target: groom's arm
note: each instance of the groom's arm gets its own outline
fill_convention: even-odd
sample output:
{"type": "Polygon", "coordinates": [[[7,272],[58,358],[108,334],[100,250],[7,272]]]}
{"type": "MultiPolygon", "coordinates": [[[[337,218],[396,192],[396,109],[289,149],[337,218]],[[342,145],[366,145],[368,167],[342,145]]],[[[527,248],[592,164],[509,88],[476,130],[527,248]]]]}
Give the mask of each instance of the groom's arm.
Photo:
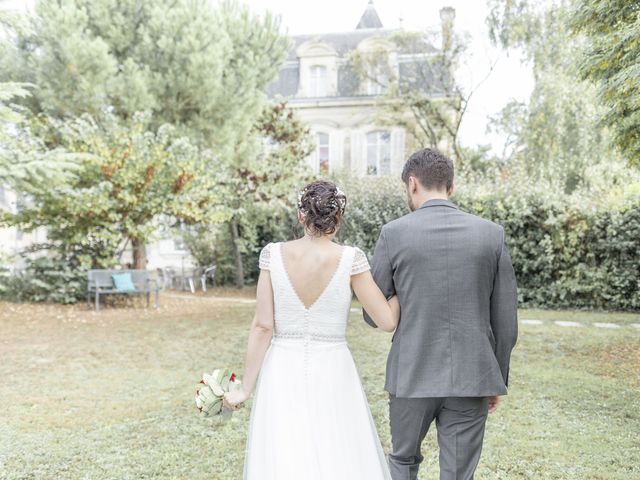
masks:
{"type": "Polygon", "coordinates": [[[517,313],[517,305],[518,301],[516,280],[511,258],[506,244],[504,230],[502,229],[502,239],[498,261],[497,269],[494,281],[490,304],[490,318],[491,328],[496,341],[495,354],[506,386],[508,386],[509,367],[511,352],[516,343],[518,334],[517,313]]]}
{"type": "MultiPolygon", "coordinates": [[[[384,295],[387,299],[395,294],[395,287],[393,281],[393,271],[388,253],[387,244],[385,233],[385,227],[383,227],[375,247],[372,263],[372,273],[374,280],[384,295]]],[[[363,316],[365,321],[372,327],[377,328],[376,324],[363,308],[363,316]]]]}

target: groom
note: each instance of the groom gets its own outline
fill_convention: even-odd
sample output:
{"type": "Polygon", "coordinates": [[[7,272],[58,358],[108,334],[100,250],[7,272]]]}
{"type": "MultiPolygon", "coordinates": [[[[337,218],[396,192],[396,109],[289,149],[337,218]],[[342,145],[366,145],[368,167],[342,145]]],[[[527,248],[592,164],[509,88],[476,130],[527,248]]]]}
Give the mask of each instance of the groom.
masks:
{"type": "MultiPolygon", "coordinates": [[[[401,319],[393,337],[387,363],[385,388],[389,393],[390,420],[392,445],[389,462],[393,480],[416,480],[422,459],[421,444],[432,422],[436,422],[441,480],[471,480],[480,458],[487,414],[496,410],[500,396],[507,394],[510,355],[517,338],[517,292],[513,266],[505,241],[504,229],[499,225],[462,211],[448,199],[452,195],[454,170],[452,161],[437,150],[425,149],[413,154],[405,164],[402,174],[412,212],[383,226],[375,248],[372,271],[375,280],[387,298],[397,293],[401,306],[401,319]]],[[[371,318],[364,312],[365,321],[375,328],[371,318]]]]}

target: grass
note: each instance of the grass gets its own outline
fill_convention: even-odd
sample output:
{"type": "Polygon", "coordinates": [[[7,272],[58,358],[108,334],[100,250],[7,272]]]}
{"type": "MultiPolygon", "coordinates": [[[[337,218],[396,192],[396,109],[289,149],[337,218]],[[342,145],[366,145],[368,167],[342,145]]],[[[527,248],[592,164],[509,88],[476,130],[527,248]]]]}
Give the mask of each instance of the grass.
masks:
{"type": "MultiPolygon", "coordinates": [[[[19,305],[0,303],[0,479],[201,479],[240,480],[249,408],[242,409],[225,427],[216,427],[198,416],[193,403],[194,384],[203,372],[222,365],[242,367],[247,331],[254,307],[238,298],[225,300],[200,296],[165,296],[160,311],[130,305],[123,308],[106,308],[98,315],[84,306],[19,305]]],[[[477,479],[640,479],[640,330],[627,324],[640,322],[639,315],[574,312],[522,311],[521,318],[575,320],[587,324],[581,328],[559,327],[547,320],[544,325],[522,325],[510,372],[510,391],[497,412],[489,417],[477,479]],[[594,322],[616,322],[624,326],[618,329],[600,329],[590,325],[594,322]]],[[[369,328],[354,312],[349,329],[349,341],[377,423],[385,451],[389,449],[387,395],[382,389],[385,359],[391,336],[369,328]]],[[[423,445],[425,460],[419,479],[438,479],[437,448],[434,425],[423,445]]]]}

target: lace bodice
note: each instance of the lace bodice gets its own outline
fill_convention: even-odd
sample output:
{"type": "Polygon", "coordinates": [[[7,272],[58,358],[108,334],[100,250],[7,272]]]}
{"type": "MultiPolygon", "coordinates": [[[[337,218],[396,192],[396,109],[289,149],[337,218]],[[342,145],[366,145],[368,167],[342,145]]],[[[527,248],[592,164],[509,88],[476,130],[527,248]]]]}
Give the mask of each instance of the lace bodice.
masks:
{"type": "Polygon", "coordinates": [[[352,298],[352,292],[350,286],[350,277],[370,269],[366,255],[357,247],[344,246],[340,260],[334,274],[319,297],[307,308],[297,294],[290,280],[282,259],[281,248],[282,242],[267,244],[260,253],[259,267],[270,271],[274,300],[275,329],[274,338],[300,339],[304,341],[344,342],[347,322],[352,298]]]}

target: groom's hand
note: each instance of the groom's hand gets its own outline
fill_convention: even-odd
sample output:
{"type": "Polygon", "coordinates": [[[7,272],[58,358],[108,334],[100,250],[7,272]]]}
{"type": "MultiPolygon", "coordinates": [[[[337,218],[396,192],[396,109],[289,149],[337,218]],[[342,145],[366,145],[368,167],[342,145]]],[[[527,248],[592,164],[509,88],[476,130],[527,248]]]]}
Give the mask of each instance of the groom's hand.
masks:
{"type": "Polygon", "coordinates": [[[498,405],[500,401],[500,397],[498,396],[489,396],[488,408],[488,412],[491,413],[495,412],[497,409],[498,405]]]}

